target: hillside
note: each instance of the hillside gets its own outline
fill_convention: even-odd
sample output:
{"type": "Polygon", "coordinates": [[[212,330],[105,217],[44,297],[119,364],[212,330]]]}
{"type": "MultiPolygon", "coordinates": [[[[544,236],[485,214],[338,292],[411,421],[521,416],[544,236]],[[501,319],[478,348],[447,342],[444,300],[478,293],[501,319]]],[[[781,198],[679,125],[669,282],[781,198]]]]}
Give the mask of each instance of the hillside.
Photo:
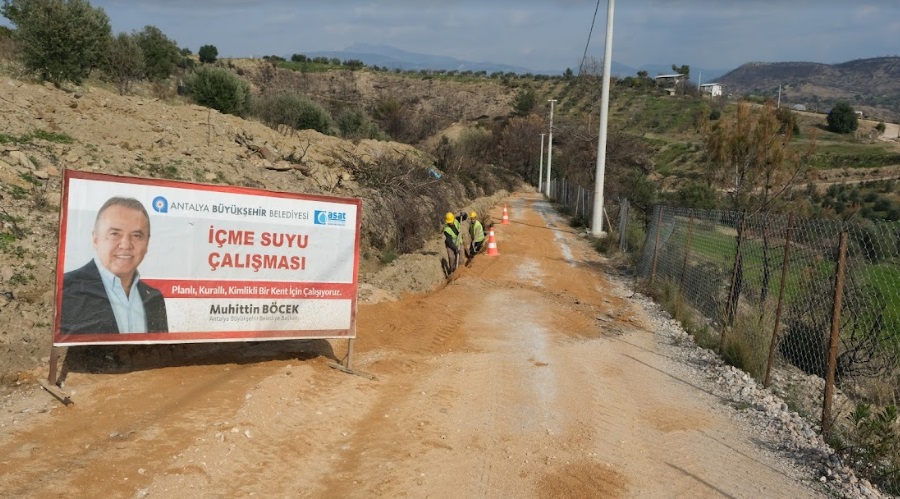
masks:
{"type": "Polygon", "coordinates": [[[725,92],[733,97],[752,95],[776,97],[781,84],[781,102],[788,105],[803,104],[811,111],[816,110],[823,112],[838,101],[848,101],[855,109],[864,111],[872,119],[888,122],[897,122],[900,117],[900,57],[881,57],[856,60],[834,65],[807,62],[747,63],[719,78],[718,82],[723,84],[725,92]]]}
{"type": "Polygon", "coordinates": [[[423,141],[456,123],[489,122],[509,115],[516,90],[496,80],[478,78],[440,79],[429,75],[409,74],[403,76],[383,71],[364,71],[334,70],[313,72],[292,70],[290,62],[281,66],[258,60],[223,60],[219,64],[232,68],[251,82],[257,92],[265,94],[287,92],[302,95],[325,106],[336,117],[343,108],[361,108],[374,115],[382,115],[385,129],[395,140],[416,144],[423,141]]]}
{"type": "MultiPolygon", "coordinates": [[[[444,279],[435,246],[441,215],[449,209],[475,208],[485,211],[494,198],[484,198],[474,204],[474,196],[486,196],[482,188],[467,193],[465,186],[453,180],[429,183],[426,189],[386,193],[359,182],[353,169],[382,164],[405,169],[403,176],[432,164],[427,154],[406,144],[366,140],[353,142],[306,130],[281,133],[257,122],[219,113],[178,99],[165,100],[141,96],[121,96],[94,82],[67,91],[6,77],[0,80],[0,251],[5,265],[0,270],[0,361],[4,383],[15,382],[18,372],[46,364],[53,315],[56,250],[62,170],[71,169],[112,174],[253,187],[271,190],[363,198],[361,300],[396,298],[403,292],[430,290],[444,279]],[[426,252],[401,256],[408,266],[382,265],[397,256],[396,243],[406,237],[408,247],[426,252]],[[399,226],[406,217],[424,222],[399,226]]],[[[404,177],[397,176],[391,185],[404,186],[404,177]]]]}

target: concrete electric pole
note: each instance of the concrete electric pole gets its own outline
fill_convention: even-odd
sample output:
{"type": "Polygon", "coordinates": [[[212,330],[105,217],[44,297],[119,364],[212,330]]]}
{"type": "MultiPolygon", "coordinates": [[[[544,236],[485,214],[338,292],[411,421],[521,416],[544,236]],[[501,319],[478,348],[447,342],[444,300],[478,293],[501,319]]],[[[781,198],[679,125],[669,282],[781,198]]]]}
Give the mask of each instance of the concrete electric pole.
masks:
{"type": "Polygon", "coordinates": [[[553,115],[554,105],[556,101],[555,99],[551,99],[547,101],[551,103],[550,120],[549,134],[548,141],[548,160],[547,177],[545,194],[550,197],[551,193],[550,186],[551,182],[552,160],[552,148],[553,126],[553,115]]]}
{"type": "Polygon", "coordinates": [[[607,27],[604,58],[604,67],[602,83],[598,150],[595,177],[594,196],[594,202],[591,228],[593,237],[605,237],[603,229],[604,182],[607,136],[609,92],[612,52],[613,32],[614,0],[608,0],[607,27]]]}

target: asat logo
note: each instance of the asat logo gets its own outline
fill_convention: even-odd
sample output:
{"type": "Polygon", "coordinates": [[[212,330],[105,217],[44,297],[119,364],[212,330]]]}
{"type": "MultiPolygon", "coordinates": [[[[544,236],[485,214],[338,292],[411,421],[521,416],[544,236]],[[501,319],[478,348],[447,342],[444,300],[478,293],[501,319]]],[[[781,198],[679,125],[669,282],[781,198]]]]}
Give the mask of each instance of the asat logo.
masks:
{"type": "Polygon", "coordinates": [[[347,215],[343,212],[335,212],[320,210],[315,210],[314,215],[314,223],[320,225],[345,225],[347,222],[347,215]]]}
{"type": "Polygon", "coordinates": [[[167,199],[161,196],[158,196],[153,199],[152,203],[152,207],[155,212],[162,213],[167,213],[169,206],[167,199]]]}

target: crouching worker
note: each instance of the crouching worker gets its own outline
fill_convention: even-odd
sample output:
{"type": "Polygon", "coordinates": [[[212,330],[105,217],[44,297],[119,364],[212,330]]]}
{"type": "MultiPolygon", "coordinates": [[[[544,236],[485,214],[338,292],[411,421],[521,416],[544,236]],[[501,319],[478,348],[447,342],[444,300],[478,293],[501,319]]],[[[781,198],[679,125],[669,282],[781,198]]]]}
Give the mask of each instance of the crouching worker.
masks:
{"type": "Polygon", "coordinates": [[[448,276],[454,272],[458,265],[460,247],[462,238],[460,232],[460,223],[452,212],[448,212],[445,216],[445,224],[443,230],[444,237],[447,254],[447,266],[445,270],[448,276]]]}
{"type": "Polygon", "coordinates": [[[467,260],[466,265],[468,266],[475,255],[479,253],[483,250],[485,237],[484,228],[480,221],[477,217],[477,213],[473,211],[469,215],[470,221],[469,226],[470,238],[471,242],[467,254],[467,260]]]}

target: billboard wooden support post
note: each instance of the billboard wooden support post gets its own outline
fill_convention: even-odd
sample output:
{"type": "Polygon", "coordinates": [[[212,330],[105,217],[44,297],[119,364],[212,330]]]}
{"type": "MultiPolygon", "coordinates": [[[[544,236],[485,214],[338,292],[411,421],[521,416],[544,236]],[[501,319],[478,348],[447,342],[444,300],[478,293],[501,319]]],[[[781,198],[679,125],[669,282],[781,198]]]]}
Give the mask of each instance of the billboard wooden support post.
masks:
{"type": "Polygon", "coordinates": [[[55,386],[57,383],[57,371],[58,363],[59,347],[51,346],[49,365],[48,383],[55,386]]]}
{"type": "Polygon", "coordinates": [[[348,351],[346,356],[346,360],[344,365],[348,370],[352,370],[352,358],[354,343],[354,338],[348,338],[348,351]]]}
{"type": "Polygon", "coordinates": [[[65,405],[67,406],[74,403],[66,392],[59,388],[57,384],[57,371],[58,363],[59,347],[51,346],[50,362],[48,380],[46,381],[39,379],[38,381],[42,388],[48,392],[65,405]]]}
{"type": "Polygon", "coordinates": [[[350,374],[357,375],[371,380],[375,380],[375,375],[352,369],[352,361],[355,338],[355,336],[348,338],[347,355],[339,362],[328,362],[327,365],[332,368],[350,374]]]}

